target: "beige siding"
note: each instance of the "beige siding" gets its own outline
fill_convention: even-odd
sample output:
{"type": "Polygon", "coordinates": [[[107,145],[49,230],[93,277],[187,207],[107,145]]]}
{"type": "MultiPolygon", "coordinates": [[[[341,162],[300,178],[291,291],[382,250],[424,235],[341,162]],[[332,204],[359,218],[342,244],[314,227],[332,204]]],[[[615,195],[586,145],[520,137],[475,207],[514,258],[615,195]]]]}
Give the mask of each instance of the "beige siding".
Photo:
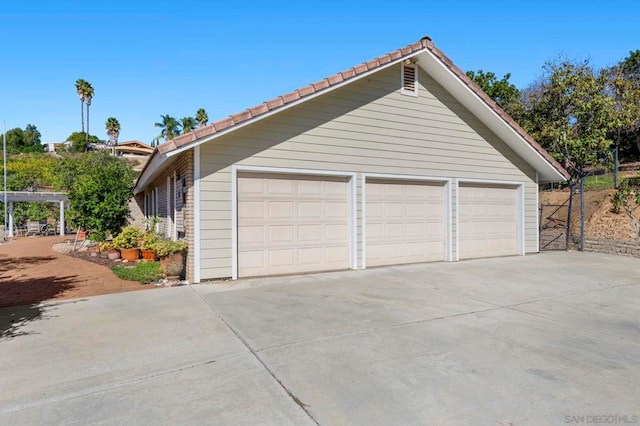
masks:
{"type": "MultiPolygon", "coordinates": [[[[229,277],[232,273],[231,230],[231,164],[336,171],[357,173],[358,267],[361,263],[362,231],[362,173],[379,173],[450,178],[486,179],[525,183],[525,230],[526,252],[536,251],[536,196],[535,171],[430,77],[420,70],[419,97],[400,95],[400,69],[398,65],[274,115],[201,146],[201,251],[202,279],[229,277]]],[[[452,203],[453,249],[455,254],[455,203],[452,203]]],[[[452,201],[457,196],[453,184],[452,201]]]]}

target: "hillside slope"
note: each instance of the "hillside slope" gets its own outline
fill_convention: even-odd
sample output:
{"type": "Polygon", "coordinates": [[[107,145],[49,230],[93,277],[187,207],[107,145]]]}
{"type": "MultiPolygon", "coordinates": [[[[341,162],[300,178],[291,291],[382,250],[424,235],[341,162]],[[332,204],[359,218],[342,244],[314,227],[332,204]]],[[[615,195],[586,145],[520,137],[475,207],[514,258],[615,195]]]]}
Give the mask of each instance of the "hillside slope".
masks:
{"type": "MultiPolygon", "coordinates": [[[[612,212],[612,197],[615,192],[612,188],[607,190],[585,191],[585,236],[592,238],[603,238],[620,240],[633,241],[637,239],[638,231],[634,229],[633,222],[627,214],[623,213],[616,214],[612,212]]],[[[569,190],[559,190],[541,191],[539,195],[539,203],[544,204],[563,204],[569,199],[569,190]]],[[[572,235],[577,238],[580,233],[580,195],[577,191],[574,195],[572,209],[572,235]]],[[[567,208],[561,208],[555,216],[562,216],[566,219],[567,208]]],[[[640,207],[635,213],[637,218],[640,213],[640,207]]]]}

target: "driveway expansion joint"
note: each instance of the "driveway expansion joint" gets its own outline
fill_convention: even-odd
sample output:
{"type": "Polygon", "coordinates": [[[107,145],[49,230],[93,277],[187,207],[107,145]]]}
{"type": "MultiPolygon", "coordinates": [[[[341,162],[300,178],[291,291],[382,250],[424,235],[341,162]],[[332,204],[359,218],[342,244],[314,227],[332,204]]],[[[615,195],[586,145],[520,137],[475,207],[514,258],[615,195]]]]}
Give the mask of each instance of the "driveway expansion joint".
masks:
{"type": "Polygon", "coordinates": [[[90,387],[76,392],[65,393],[47,398],[43,398],[29,403],[24,403],[6,407],[0,407],[0,414],[7,414],[18,411],[73,399],[95,394],[136,384],[165,376],[216,363],[228,359],[234,358],[237,354],[212,360],[208,360],[172,369],[150,373],[146,375],[137,376],[124,380],[99,386],[90,387]]]}
{"type": "Polygon", "coordinates": [[[309,410],[309,405],[304,403],[277,377],[275,373],[258,354],[249,344],[244,337],[221,316],[195,289],[191,288],[193,292],[204,304],[236,337],[267,372],[285,392],[291,399],[308,417],[315,425],[320,425],[309,410]]]}
{"type": "MultiPolygon", "coordinates": [[[[543,315],[544,314],[530,312],[514,308],[515,307],[507,307],[507,309],[520,313],[543,319],[549,321],[564,325],[568,325],[566,323],[560,320],[543,315]]],[[[587,327],[582,326],[582,330],[586,330],[590,332],[599,334],[603,336],[611,337],[625,341],[634,344],[640,344],[640,342],[633,340],[620,336],[602,331],[595,328],[587,327]]]]}
{"type": "Polygon", "coordinates": [[[368,334],[372,332],[396,328],[418,324],[432,322],[481,313],[504,309],[503,307],[497,306],[496,307],[459,313],[443,316],[423,319],[376,327],[370,329],[362,330],[314,338],[299,340],[292,342],[269,346],[262,348],[256,350],[256,353],[290,347],[294,347],[300,345],[311,342],[319,342],[346,337],[368,334]]]}

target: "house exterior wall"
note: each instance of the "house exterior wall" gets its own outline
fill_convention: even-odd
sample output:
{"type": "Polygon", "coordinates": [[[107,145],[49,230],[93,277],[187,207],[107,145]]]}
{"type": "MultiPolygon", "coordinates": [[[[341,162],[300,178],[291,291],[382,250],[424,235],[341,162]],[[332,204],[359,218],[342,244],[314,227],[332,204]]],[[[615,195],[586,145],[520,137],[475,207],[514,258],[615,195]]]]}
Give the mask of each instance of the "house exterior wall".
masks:
{"type": "Polygon", "coordinates": [[[131,226],[134,226],[140,229],[144,229],[145,225],[144,202],[144,194],[138,194],[132,198],[129,203],[129,208],[130,212],[128,224],[131,226]]]}
{"type": "MultiPolygon", "coordinates": [[[[167,190],[167,179],[177,175],[180,178],[177,186],[179,193],[182,192],[183,185],[182,181],[184,178],[184,186],[186,189],[186,203],[179,202],[177,206],[179,210],[179,214],[181,217],[184,210],[184,216],[183,232],[178,235],[178,239],[187,241],[189,245],[189,251],[187,252],[186,269],[186,279],[193,282],[194,262],[193,246],[194,248],[193,208],[194,198],[193,149],[189,151],[179,154],[177,159],[157,178],[149,184],[147,188],[144,192],[137,195],[136,199],[141,208],[144,212],[144,198],[157,188],[158,224],[157,230],[162,237],[166,236],[167,228],[167,196],[169,192],[167,190]]],[[[174,195],[173,181],[171,184],[171,194],[174,195]]],[[[148,218],[153,215],[145,213],[144,218],[148,218]]],[[[144,220],[143,218],[141,228],[144,229],[144,220]]]]}
{"type": "MultiPolygon", "coordinates": [[[[525,224],[525,252],[537,252],[536,171],[423,71],[419,72],[419,92],[417,97],[400,94],[401,72],[399,64],[288,109],[200,146],[200,232],[201,280],[232,276],[232,165],[309,169],[358,173],[356,186],[358,266],[362,265],[362,173],[373,173],[450,178],[457,179],[477,179],[516,182],[524,184],[525,224]]],[[[452,252],[456,252],[456,198],[455,183],[452,187],[452,252]]]]}

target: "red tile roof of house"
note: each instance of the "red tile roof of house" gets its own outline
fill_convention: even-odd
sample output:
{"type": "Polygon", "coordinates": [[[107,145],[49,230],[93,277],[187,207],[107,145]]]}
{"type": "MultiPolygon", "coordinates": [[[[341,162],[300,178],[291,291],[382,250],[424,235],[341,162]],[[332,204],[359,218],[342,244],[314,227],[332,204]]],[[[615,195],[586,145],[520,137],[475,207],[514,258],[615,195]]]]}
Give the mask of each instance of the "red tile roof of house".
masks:
{"type": "Polygon", "coordinates": [[[326,90],[356,77],[361,74],[372,71],[388,63],[427,49],[443,64],[479,97],[537,152],[541,155],[561,174],[569,178],[568,172],[500,107],[485,93],[441,51],[435,46],[429,37],[424,37],[415,43],[378,57],[323,79],[227,117],[161,144],[157,148],[158,153],[165,154],[185,146],[200,139],[223,131],[227,131],[240,124],[264,114],[277,110],[291,103],[326,90]]]}

